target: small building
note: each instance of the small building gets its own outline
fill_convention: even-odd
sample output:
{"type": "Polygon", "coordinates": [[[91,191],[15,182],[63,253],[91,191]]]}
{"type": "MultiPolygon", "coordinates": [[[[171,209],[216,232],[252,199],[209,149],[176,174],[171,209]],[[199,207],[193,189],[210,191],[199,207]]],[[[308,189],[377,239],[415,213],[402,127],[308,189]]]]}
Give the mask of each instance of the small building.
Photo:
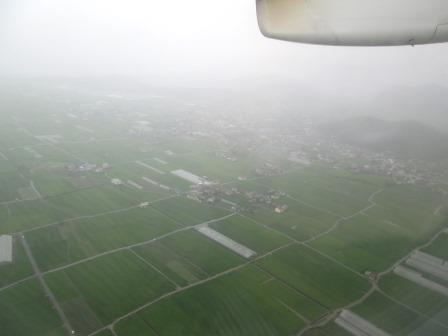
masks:
{"type": "Polygon", "coordinates": [[[4,263],[11,263],[13,258],[13,248],[12,250],[13,244],[13,239],[11,235],[3,235],[1,236],[0,237],[0,265],[4,263]]]}
{"type": "Polygon", "coordinates": [[[287,210],[288,206],[289,205],[283,204],[285,205],[278,206],[275,208],[275,212],[280,214],[283,213],[287,210]]]}
{"type": "Polygon", "coordinates": [[[121,180],[117,178],[113,178],[112,180],[111,178],[111,183],[114,185],[121,185],[122,183],[122,181],[121,180]]]}

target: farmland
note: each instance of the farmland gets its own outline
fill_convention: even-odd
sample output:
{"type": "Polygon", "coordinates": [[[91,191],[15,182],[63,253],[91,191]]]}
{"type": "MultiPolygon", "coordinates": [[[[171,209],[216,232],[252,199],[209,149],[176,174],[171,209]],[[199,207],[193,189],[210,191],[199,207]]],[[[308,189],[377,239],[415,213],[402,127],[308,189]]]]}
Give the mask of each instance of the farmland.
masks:
{"type": "Polygon", "coordinates": [[[121,100],[101,95],[101,99],[72,93],[75,104],[64,98],[44,103],[34,96],[24,97],[16,113],[0,123],[0,235],[11,235],[13,239],[12,262],[0,263],[0,335],[11,336],[91,336],[264,335],[346,336],[351,334],[337,322],[343,311],[391,335],[447,335],[448,297],[394,272],[399,267],[406,267],[422,276],[426,282],[448,287],[447,281],[436,277],[445,269],[430,273],[408,265],[407,260],[418,251],[443,261],[448,260],[447,195],[432,183],[391,181],[394,175],[351,168],[358,160],[354,159],[345,164],[347,148],[321,159],[332,147],[321,148],[315,153],[316,139],[294,140],[295,129],[283,137],[254,132],[252,123],[241,125],[240,118],[215,120],[186,105],[179,109],[191,113],[191,119],[171,111],[171,105],[160,101],[121,100]]]}

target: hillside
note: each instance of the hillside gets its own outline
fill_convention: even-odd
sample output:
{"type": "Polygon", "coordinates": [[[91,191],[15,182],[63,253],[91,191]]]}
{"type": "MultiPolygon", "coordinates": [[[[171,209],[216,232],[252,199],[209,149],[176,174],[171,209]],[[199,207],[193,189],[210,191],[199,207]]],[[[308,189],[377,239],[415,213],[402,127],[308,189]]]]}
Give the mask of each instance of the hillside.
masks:
{"type": "Polygon", "coordinates": [[[404,158],[431,159],[442,159],[448,157],[448,135],[437,131],[431,127],[415,121],[390,122],[375,118],[369,117],[360,117],[326,123],[320,126],[321,132],[328,136],[335,137],[338,141],[363,148],[378,151],[390,151],[404,158]]]}

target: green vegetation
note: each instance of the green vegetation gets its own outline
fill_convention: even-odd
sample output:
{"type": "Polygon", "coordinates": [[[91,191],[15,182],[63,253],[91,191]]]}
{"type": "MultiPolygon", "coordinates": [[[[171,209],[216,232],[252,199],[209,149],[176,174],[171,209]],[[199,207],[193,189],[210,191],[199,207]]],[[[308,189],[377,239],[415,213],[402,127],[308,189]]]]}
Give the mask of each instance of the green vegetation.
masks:
{"type": "Polygon", "coordinates": [[[159,202],[154,204],[154,208],[162,212],[177,222],[185,226],[195,225],[200,223],[219,218],[229,214],[229,212],[220,208],[199,203],[192,200],[177,197],[159,202]]]}
{"type": "MultiPolygon", "coordinates": [[[[288,335],[298,332],[304,325],[304,320],[300,316],[302,311],[316,318],[325,312],[306,298],[279,283],[269,289],[265,285],[270,283],[270,276],[253,266],[248,266],[239,271],[211,281],[200,287],[195,287],[166,299],[148,307],[135,318],[138,332],[143,335],[143,330],[154,329],[159,336],[174,335],[288,335]],[[196,316],[192,320],[191,316],[196,316]]],[[[124,321],[118,324],[119,336],[131,335],[128,330],[130,322],[124,321]]]]}
{"type": "Polygon", "coordinates": [[[383,184],[381,179],[365,176],[354,176],[347,172],[314,167],[311,169],[305,169],[286,175],[260,180],[260,183],[275,189],[284,191],[294,198],[316,207],[344,216],[350,215],[364,208],[367,204],[367,200],[372,193],[382,188],[383,184]]]}
{"type": "Polygon", "coordinates": [[[3,212],[5,212],[5,221],[0,229],[0,233],[16,232],[21,230],[25,230],[76,217],[85,216],[107,212],[138,205],[141,202],[156,200],[164,196],[155,192],[135,190],[125,186],[114,186],[108,185],[100,188],[92,188],[86,189],[38,200],[14,203],[4,207],[3,212]]]}
{"type": "Polygon", "coordinates": [[[375,206],[364,212],[348,220],[342,221],[336,230],[311,243],[312,246],[360,272],[371,271],[379,272],[388,268],[396,261],[427,240],[444,226],[444,218],[434,213],[434,209],[440,204],[440,196],[423,188],[400,186],[395,186],[386,189],[374,198],[375,206]]]}
{"type": "Polygon", "coordinates": [[[180,228],[181,226],[159,212],[149,208],[136,208],[127,211],[76,221],[71,221],[27,233],[26,238],[41,269],[46,270],[65,265],[101,253],[119,248],[144,242],[180,228]]]}
{"type": "Polygon", "coordinates": [[[417,285],[412,282],[397,276],[393,274],[389,274],[380,281],[380,288],[388,295],[417,311],[438,321],[444,324],[448,319],[448,298],[438,293],[417,285]]]}
{"type": "MultiPolygon", "coordinates": [[[[111,331],[106,329],[107,330],[104,330],[101,332],[96,335],[98,336],[114,336],[111,331]]],[[[151,336],[150,334],[149,336],[151,336]]]]}
{"type": "Polygon", "coordinates": [[[447,261],[448,259],[448,231],[447,233],[440,235],[431,245],[424,249],[422,250],[425,252],[434,256],[442,259],[447,261]]]}
{"type": "Polygon", "coordinates": [[[193,283],[208,276],[216,274],[237,266],[241,264],[244,260],[229,250],[204,236],[196,231],[192,230],[183,231],[162,239],[156,242],[133,248],[137,253],[179,285],[183,286],[189,283],[193,283]]]}
{"type": "Polygon", "coordinates": [[[386,332],[397,336],[406,336],[411,334],[415,331],[417,334],[424,335],[430,335],[439,336],[446,335],[446,329],[435,323],[417,314],[403,306],[387,298],[379,293],[375,292],[364,302],[353,309],[353,312],[364,318],[386,332]]]}
{"type": "MultiPolygon", "coordinates": [[[[352,311],[393,335],[447,335],[448,299],[391,273],[379,277],[379,290],[372,291],[374,272],[382,272],[442,230],[447,224],[443,206],[447,204],[447,195],[439,184],[426,188],[423,183],[409,183],[422,168],[424,178],[418,180],[435,182],[436,173],[423,163],[407,163],[395,157],[388,159],[332,142],[317,141],[303,130],[287,127],[291,134],[275,133],[291,121],[284,117],[267,120],[266,128],[261,126],[267,116],[257,119],[250,117],[251,109],[234,120],[223,119],[213,123],[202,105],[194,107],[181,103],[182,113],[174,112],[170,99],[126,99],[99,94],[85,95],[60,89],[43,104],[40,92],[32,96],[25,87],[13,101],[8,94],[0,97],[9,102],[0,123],[0,234],[14,234],[13,262],[0,264],[0,336],[67,336],[61,320],[42,287],[20,240],[24,235],[39,269],[77,335],[120,336],[167,336],[190,335],[223,336],[290,336],[331,316],[332,320],[318,328],[308,330],[304,336],[350,336],[333,319],[335,310],[350,305],[352,311]],[[204,224],[257,253],[246,259],[197,231],[198,224],[204,224]],[[195,184],[170,173],[179,168],[211,181],[195,184]],[[376,171],[378,176],[354,172],[376,171]],[[259,124],[263,132],[252,132],[259,124]]],[[[440,235],[424,252],[448,260],[448,233],[440,235]]],[[[440,164],[437,168],[445,173],[447,165],[440,164]]]]}
{"type": "Polygon", "coordinates": [[[368,282],[360,276],[346,269],[305,246],[294,245],[278,252],[263,259],[258,263],[262,268],[266,270],[274,276],[284,281],[297,290],[311,297],[325,307],[331,309],[343,306],[350,302],[359,298],[368,290],[369,286],[368,282]]]}
{"type": "Polygon", "coordinates": [[[20,284],[0,292],[0,324],[1,328],[0,333],[2,335],[27,336],[31,335],[66,336],[66,332],[62,327],[56,312],[51,305],[40,286],[37,280],[29,280],[20,284]]]}
{"type": "Polygon", "coordinates": [[[324,211],[316,209],[291,199],[283,199],[278,203],[285,204],[289,207],[284,213],[275,213],[272,208],[265,207],[261,207],[255,210],[255,212],[247,215],[259,222],[294,238],[300,241],[306,240],[328,229],[338,218],[336,215],[330,214],[324,211]]]}
{"type": "Polygon", "coordinates": [[[74,329],[84,333],[90,332],[110,322],[114,319],[142,305],[155,299],[161,295],[174,289],[172,285],[162,276],[151,267],[141,260],[130,251],[124,251],[102,257],[53,273],[47,274],[45,278],[51,289],[62,306],[74,329]]]}
{"type": "Polygon", "coordinates": [[[9,264],[4,264],[0,265],[0,288],[6,286],[15,282],[33,275],[33,272],[27,256],[20,241],[17,237],[14,237],[13,244],[13,262],[9,264]]]}
{"type": "Polygon", "coordinates": [[[237,215],[236,215],[221,221],[213,223],[209,226],[241,244],[260,254],[266,253],[290,242],[288,238],[251,221],[250,219],[237,215]]]}

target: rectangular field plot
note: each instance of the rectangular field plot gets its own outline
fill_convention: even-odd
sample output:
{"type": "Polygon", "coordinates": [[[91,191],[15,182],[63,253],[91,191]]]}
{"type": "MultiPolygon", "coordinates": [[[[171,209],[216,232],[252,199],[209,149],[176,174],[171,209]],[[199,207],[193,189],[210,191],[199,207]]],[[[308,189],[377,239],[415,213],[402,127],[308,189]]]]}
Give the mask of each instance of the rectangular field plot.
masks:
{"type": "Polygon", "coordinates": [[[158,241],[134,248],[133,250],[180,286],[189,284],[237,266],[244,262],[244,259],[231,252],[226,248],[206,238],[194,230],[183,231],[162,239],[158,241]]]}
{"type": "Polygon", "coordinates": [[[162,212],[177,222],[178,222],[185,226],[189,226],[198,224],[225,216],[229,214],[229,212],[223,209],[204,204],[182,197],[178,197],[155,203],[154,208],[162,212]]]}
{"type": "Polygon", "coordinates": [[[23,199],[25,195],[22,194],[29,185],[29,182],[27,181],[21,176],[18,173],[10,171],[12,172],[1,172],[0,177],[0,202],[5,202],[12,201],[18,199],[23,199]]]}
{"type": "Polygon", "coordinates": [[[20,241],[20,240],[15,237],[13,239],[13,247],[12,251],[13,257],[12,263],[8,263],[0,264],[0,288],[8,285],[25,278],[33,275],[32,269],[26,254],[20,241]]]}
{"type": "Polygon", "coordinates": [[[135,244],[144,242],[180,228],[181,226],[162,214],[150,208],[136,208],[130,210],[92,218],[65,222],[61,224],[29,232],[25,235],[37,262],[42,270],[47,270],[77,261],[100,253],[135,244]]]}
{"type": "Polygon", "coordinates": [[[87,189],[47,198],[33,201],[20,202],[8,205],[7,214],[5,221],[0,229],[0,233],[17,232],[75,217],[91,215],[120,209],[138,205],[140,202],[151,201],[158,199],[162,195],[145,191],[135,190],[125,186],[109,186],[87,189]]]}
{"type": "Polygon", "coordinates": [[[254,213],[246,214],[250,217],[259,222],[283,233],[295,239],[302,241],[306,240],[328,229],[338,218],[338,217],[321,210],[305,205],[291,199],[284,199],[280,202],[289,206],[283,213],[276,213],[273,208],[263,207],[257,208],[254,213]]]}
{"type": "Polygon", "coordinates": [[[104,174],[92,172],[71,172],[66,169],[66,165],[58,164],[47,164],[49,165],[39,167],[39,169],[33,169],[33,174],[28,177],[32,180],[41,197],[50,197],[54,195],[66,194],[77,190],[96,187],[110,183],[110,180],[104,174]]]}
{"type": "Polygon", "coordinates": [[[56,312],[45,295],[40,285],[37,280],[29,280],[0,292],[0,334],[7,336],[50,336],[66,336],[66,331],[63,329],[62,324],[56,312]]]}
{"type": "Polygon", "coordinates": [[[413,240],[412,233],[401,227],[381,218],[361,214],[347,221],[342,221],[337,229],[310,243],[310,245],[328,255],[331,255],[339,261],[355,269],[360,272],[371,271],[381,271],[392,265],[395,261],[409,252],[413,245],[413,240]]]}
{"type": "Polygon", "coordinates": [[[74,329],[78,331],[80,335],[84,335],[95,330],[137,307],[155,299],[174,288],[165,278],[130,251],[124,251],[96,259],[54,273],[46,274],[45,279],[63,308],[74,329]]]}
{"type": "Polygon", "coordinates": [[[255,251],[260,254],[263,254],[274,249],[286,244],[290,241],[289,239],[256,223],[249,219],[238,215],[235,215],[224,220],[210,224],[209,227],[210,227],[226,236],[255,251]]]}
{"type": "Polygon", "coordinates": [[[350,215],[362,209],[368,205],[368,199],[375,191],[379,190],[383,187],[381,181],[360,175],[349,174],[343,171],[331,170],[325,170],[315,167],[305,169],[292,173],[286,175],[259,180],[258,182],[274,189],[284,191],[294,198],[302,201],[315,207],[344,216],[350,215]]]}
{"type": "Polygon", "coordinates": [[[428,247],[424,249],[423,250],[423,251],[441,259],[448,260],[448,230],[447,232],[441,235],[428,247]]]}
{"type": "Polygon", "coordinates": [[[438,321],[447,325],[448,327],[448,297],[431,290],[391,273],[380,280],[380,288],[388,295],[417,311],[438,321]]]}
{"type": "Polygon", "coordinates": [[[403,196],[402,186],[396,186],[387,189],[375,197],[373,201],[384,203],[384,205],[377,205],[362,213],[348,220],[342,221],[336,229],[311,243],[314,247],[361,272],[368,271],[381,271],[388,268],[398,259],[404,256],[421,243],[426,241],[444,225],[444,219],[438,215],[434,215],[433,209],[440,201],[432,199],[433,195],[425,189],[409,190],[403,196]],[[428,197],[433,203],[422,205],[420,201],[424,202],[428,197]],[[421,193],[427,197],[415,195],[421,193]],[[392,200],[391,195],[395,195],[392,200]]]}
{"type": "MultiPolygon", "coordinates": [[[[107,330],[103,330],[103,331],[98,333],[98,334],[95,335],[98,336],[114,336],[111,331],[106,329],[107,330]]],[[[149,335],[147,336],[151,336],[153,335],[149,335]]],[[[137,336],[136,334],[135,336],[137,336]]]]}
{"type": "Polygon", "coordinates": [[[90,143],[65,143],[60,146],[74,155],[81,158],[85,161],[90,163],[101,164],[106,162],[110,164],[119,164],[125,162],[133,161],[141,159],[146,154],[141,151],[141,148],[145,145],[137,140],[123,139],[109,139],[111,140],[97,141],[90,143]]]}
{"type": "Polygon", "coordinates": [[[413,335],[411,336],[424,335],[439,336],[446,335],[448,330],[440,325],[417,314],[402,305],[398,304],[377,292],[374,292],[367,300],[352,309],[354,313],[371,323],[390,335],[403,336],[413,335]]]}
{"type": "Polygon", "coordinates": [[[264,269],[275,276],[284,281],[297,290],[313,298],[324,306],[333,309],[344,305],[359,298],[368,290],[369,286],[368,282],[360,276],[353,273],[332,261],[327,259],[316,252],[304,246],[294,245],[265,258],[259,261],[259,265],[264,269]]]}
{"type": "Polygon", "coordinates": [[[163,300],[147,308],[131,319],[122,321],[116,327],[119,336],[128,336],[133,335],[128,331],[136,324],[141,332],[135,335],[146,335],[143,331],[152,329],[158,336],[175,335],[267,335],[293,335],[302,329],[308,319],[316,319],[325,314],[324,310],[313,302],[275,280],[270,281],[270,276],[253,266],[248,266],[236,272],[226,275],[163,300]],[[197,317],[192,321],[191,316],[197,317]]]}

